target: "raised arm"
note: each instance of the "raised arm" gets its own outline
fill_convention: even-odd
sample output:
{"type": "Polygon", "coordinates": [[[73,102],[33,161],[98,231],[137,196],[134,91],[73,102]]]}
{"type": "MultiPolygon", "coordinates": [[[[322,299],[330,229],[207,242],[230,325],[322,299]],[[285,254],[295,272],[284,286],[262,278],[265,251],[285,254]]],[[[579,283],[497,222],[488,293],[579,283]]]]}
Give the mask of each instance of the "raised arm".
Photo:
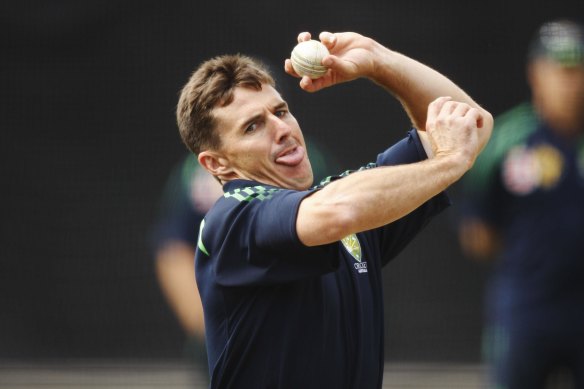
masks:
{"type": "MultiPolygon", "coordinates": [[[[323,64],[330,68],[324,76],[314,81],[304,76],[299,83],[304,90],[312,92],[341,83],[365,77],[382,86],[399,99],[418,130],[429,159],[418,163],[373,169],[356,173],[334,182],[303,200],[300,206],[297,221],[297,233],[303,243],[310,246],[324,244],[336,241],[351,233],[363,231],[385,225],[406,215],[458,180],[470,168],[490,137],[493,123],[492,116],[478,105],[464,92],[446,77],[417,61],[388,49],[371,39],[352,32],[331,34],[323,31],[320,35],[321,41],[328,47],[331,54],[323,59],[323,64]]],[[[287,59],[284,69],[290,74],[298,77],[287,59]]],[[[299,41],[310,39],[310,33],[301,33],[298,37],[299,41]]]]}
{"type": "Polygon", "coordinates": [[[478,128],[477,123],[484,122],[481,111],[465,103],[454,102],[449,97],[440,97],[429,105],[426,124],[428,140],[434,155],[431,159],[411,164],[384,167],[358,172],[331,183],[302,201],[296,223],[298,236],[303,243],[309,246],[320,245],[337,241],[351,233],[360,232],[388,224],[408,214],[458,180],[473,164],[480,150],[484,147],[485,137],[478,134],[487,130],[478,128]]]}
{"type": "MultiPolygon", "coordinates": [[[[350,32],[336,33],[322,32],[318,38],[327,46],[331,54],[323,59],[323,64],[330,68],[327,74],[321,78],[314,80],[304,76],[300,82],[300,87],[309,92],[314,92],[327,87],[359,78],[367,78],[383,87],[391,93],[401,102],[415,127],[419,130],[424,130],[427,119],[427,109],[429,104],[440,96],[449,96],[455,101],[466,103],[480,111],[480,118],[486,122],[477,125],[492,128],[492,117],[475,102],[460,88],[448,78],[431,68],[415,60],[385,47],[374,40],[356,33],[350,32]]],[[[290,60],[285,61],[285,70],[290,74],[298,77],[291,66],[290,60]]],[[[298,35],[298,41],[303,41],[311,38],[309,33],[305,32],[298,35]]]]}

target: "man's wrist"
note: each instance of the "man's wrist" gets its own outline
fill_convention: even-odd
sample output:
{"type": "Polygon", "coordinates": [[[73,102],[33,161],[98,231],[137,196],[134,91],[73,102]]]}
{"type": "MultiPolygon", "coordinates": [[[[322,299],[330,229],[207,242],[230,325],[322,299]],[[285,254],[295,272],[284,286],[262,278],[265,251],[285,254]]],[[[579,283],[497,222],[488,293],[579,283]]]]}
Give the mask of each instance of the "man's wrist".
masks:
{"type": "Polygon", "coordinates": [[[396,88],[394,84],[399,77],[396,77],[396,68],[398,68],[399,62],[399,54],[377,43],[375,43],[372,48],[373,65],[371,74],[367,76],[370,80],[383,87],[392,91],[396,88]]]}
{"type": "Polygon", "coordinates": [[[417,133],[423,148],[429,160],[430,159],[434,157],[434,153],[432,147],[428,138],[428,134],[423,130],[419,129],[416,129],[417,133]]]}

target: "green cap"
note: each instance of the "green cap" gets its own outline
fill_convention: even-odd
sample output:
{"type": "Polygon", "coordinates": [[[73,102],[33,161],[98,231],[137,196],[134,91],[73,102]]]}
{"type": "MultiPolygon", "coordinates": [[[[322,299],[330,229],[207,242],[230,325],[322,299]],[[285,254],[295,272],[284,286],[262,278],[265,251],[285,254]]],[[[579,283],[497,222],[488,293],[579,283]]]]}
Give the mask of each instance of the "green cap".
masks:
{"type": "Polygon", "coordinates": [[[545,23],[540,27],[533,38],[529,48],[528,59],[531,60],[538,58],[545,57],[555,61],[563,66],[570,67],[579,65],[584,63],[584,27],[576,22],[567,20],[559,20],[545,23]]]}

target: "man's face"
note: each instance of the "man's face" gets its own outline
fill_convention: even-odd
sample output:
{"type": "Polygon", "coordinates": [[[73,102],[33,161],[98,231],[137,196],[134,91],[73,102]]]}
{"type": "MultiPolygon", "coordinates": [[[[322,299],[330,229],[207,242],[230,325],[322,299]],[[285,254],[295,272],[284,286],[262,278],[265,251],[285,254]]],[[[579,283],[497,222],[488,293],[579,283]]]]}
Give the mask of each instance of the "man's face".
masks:
{"type": "Polygon", "coordinates": [[[301,190],[309,188],[313,180],[312,168],[309,160],[303,135],[295,118],[289,111],[286,103],[274,88],[264,84],[260,91],[241,87],[235,88],[233,101],[228,106],[215,108],[213,113],[217,119],[217,130],[221,140],[221,147],[217,151],[221,164],[225,166],[220,178],[227,181],[238,178],[254,180],[279,187],[301,190]]]}
{"type": "Polygon", "coordinates": [[[530,64],[530,82],[535,102],[540,112],[549,123],[561,130],[581,130],[584,125],[584,64],[571,67],[564,67],[550,60],[542,59],[530,64]]]}

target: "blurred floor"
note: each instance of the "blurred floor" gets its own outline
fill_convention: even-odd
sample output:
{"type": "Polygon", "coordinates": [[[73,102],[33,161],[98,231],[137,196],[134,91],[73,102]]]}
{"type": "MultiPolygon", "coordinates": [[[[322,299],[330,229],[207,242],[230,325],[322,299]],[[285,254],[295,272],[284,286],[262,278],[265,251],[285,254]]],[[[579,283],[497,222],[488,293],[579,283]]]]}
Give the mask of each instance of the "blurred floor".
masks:
{"type": "Polygon", "coordinates": [[[481,365],[471,364],[391,364],[385,364],[383,386],[384,389],[481,389],[485,388],[484,369],[481,365]]]}
{"type": "MultiPolygon", "coordinates": [[[[0,363],[0,389],[58,389],[65,388],[114,389],[154,388],[167,389],[200,389],[205,388],[204,376],[192,370],[188,365],[178,362],[159,362],[153,361],[141,362],[77,361],[68,362],[30,363],[4,362],[0,363]]],[[[437,364],[386,364],[383,389],[482,389],[483,368],[477,365],[437,364]]]]}

